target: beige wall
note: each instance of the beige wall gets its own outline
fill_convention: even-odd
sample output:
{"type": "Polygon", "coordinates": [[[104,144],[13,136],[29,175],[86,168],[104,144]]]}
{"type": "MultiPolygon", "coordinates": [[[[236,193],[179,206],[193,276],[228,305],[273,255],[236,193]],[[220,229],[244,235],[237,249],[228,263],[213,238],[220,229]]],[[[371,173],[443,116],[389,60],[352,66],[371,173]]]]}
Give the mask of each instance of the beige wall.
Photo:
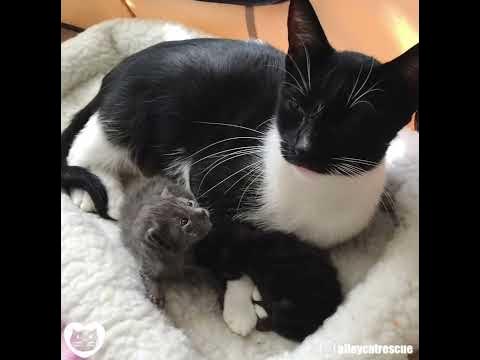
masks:
{"type": "MultiPolygon", "coordinates": [[[[312,3],[333,46],[339,49],[357,50],[375,56],[381,61],[387,61],[397,56],[418,42],[419,13],[418,0],[311,0],[312,3]]],[[[190,0],[62,0],[62,22],[84,28],[104,20],[120,17],[138,17],[176,21],[218,36],[237,39],[248,39],[248,34],[245,17],[245,7],[241,6],[209,3],[190,0]]],[[[288,48],[286,21],[288,9],[288,2],[275,5],[254,7],[254,16],[258,37],[278,48],[284,50],[288,48]]]]}
{"type": "MultiPolygon", "coordinates": [[[[333,46],[342,49],[359,50],[373,55],[384,61],[391,59],[418,42],[418,0],[311,0],[333,46]]],[[[129,4],[131,10],[137,17],[170,20],[177,21],[213,34],[225,37],[240,39],[248,38],[245,17],[245,8],[241,6],[209,3],[187,0],[62,0],[62,21],[84,28],[106,19],[132,16],[124,3],[129,4]]],[[[254,12],[258,37],[283,50],[287,48],[286,20],[288,7],[288,2],[276,5],[255,7],[254,12]]]]}

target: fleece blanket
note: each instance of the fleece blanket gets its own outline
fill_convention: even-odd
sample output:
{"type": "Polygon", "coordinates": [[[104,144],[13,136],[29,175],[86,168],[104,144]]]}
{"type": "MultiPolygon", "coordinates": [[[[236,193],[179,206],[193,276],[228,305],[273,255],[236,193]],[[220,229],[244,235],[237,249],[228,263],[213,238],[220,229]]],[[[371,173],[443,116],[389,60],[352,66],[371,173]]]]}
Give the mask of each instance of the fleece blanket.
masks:
{"type": "MultiPolygon", "coordinates": [[[[406,359],[408,355],[392,353],[352,355],[353,350],[340,346],[373,344],[382,345],[412,345],[415,350],[418,346],[418,253],[418,132],[402,131],[390,147],[386,161],[388,170],[388,191],[395,203],[396,221],[381,211],[376,215],[370,227],[356,239],[332,250],[332,256],[338,268],[346,299],[335,314],[330,317],[319,330],[299,345],[272,333],[254,332],[243,338],[230,332],[223,320],[215,292],[206,283],[195,286],[178,285],[167,292],[167,309],[159,311],[145,297],[133,257],[122,247],[117,226],[92,214],[85,213],[74,206],[67,195],[61,193],[61,290],[62,322],[67,323],[76,322],[81,324],[100,323],[105,329],[104,344],[91,358],[97,360],[149,359],[162,360],[212,359],[225,360],[250,360],[259,359],[282,360],[355,359],[406,359]]],[[[99,24],[62,44],[61,83],[62,100],[61,115],[61,130],[67,125],[73,114],[84,106],[97,92],[102,77],[123,58],[157,42],[198,37],[200,33],[172,23],[131,19],[120,19],[99,24]]]]}

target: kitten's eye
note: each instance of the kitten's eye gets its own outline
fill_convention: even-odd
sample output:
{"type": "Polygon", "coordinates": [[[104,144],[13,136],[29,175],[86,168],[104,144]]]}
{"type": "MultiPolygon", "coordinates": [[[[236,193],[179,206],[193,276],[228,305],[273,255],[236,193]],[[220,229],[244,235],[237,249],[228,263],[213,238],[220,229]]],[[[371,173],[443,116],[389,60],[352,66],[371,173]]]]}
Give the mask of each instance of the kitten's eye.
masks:
{"type": "Polygon", "coordinates": [[[187,205],[191,207],[195,207],[195,202],[191,200],[190,199],[187,203],[187,205]]]}
{"type": "Polygon", "coordinates": [[[183,226],[187,225],[189,223],[189,219],[187,218],[183,218],[180,220],[180,224],[183,226]]]}

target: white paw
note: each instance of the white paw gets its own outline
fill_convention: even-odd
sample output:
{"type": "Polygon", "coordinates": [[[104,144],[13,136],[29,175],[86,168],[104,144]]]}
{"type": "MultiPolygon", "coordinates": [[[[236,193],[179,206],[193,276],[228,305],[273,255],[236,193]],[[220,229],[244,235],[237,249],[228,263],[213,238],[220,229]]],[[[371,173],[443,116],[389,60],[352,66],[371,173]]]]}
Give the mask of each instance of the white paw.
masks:
{"type": "Polygon", "coordinates": [[[71,198],[73,203],[81,209],[86,212],[91,212],[95,211],[95,207],[89,194],[85,191],[81,189],[73,189],[71,193],[71,198]]]}
{"type": "Polygon", "coordinates": [[[238,280],[228,281],[224,299],[224,305],[223,316],[224,320],[232,332],[242,336],[246,336],[255,328],[257,321],[257,315],[254,307],[251,301],[254,284],[247,276],[244,276],[238,280]]]}
{"type": "Polygon", "coordinates": [[[252,299],[255,301],[261,301],[262,299],[262,297],[257,287],[256,286],[253,290],[252,295],[252,299]]]}
{"type": "Polygon", "coordinates": [[[112,174],[104,172],[98,172],[97,175],[101,180],[105,187],[107,191],[108,197],[108,215],[112,218],[118,220],[120,216],[120,213],[124,198],[124,193],[123,188],[119,180],[112,174]]]}
{"type": "Polygon", "coordinates": [[[264,308],[257,304],[254,305],[255,312],[258,317],[258,318],[263,319],[268,317],[268,314],[264,308]]]}

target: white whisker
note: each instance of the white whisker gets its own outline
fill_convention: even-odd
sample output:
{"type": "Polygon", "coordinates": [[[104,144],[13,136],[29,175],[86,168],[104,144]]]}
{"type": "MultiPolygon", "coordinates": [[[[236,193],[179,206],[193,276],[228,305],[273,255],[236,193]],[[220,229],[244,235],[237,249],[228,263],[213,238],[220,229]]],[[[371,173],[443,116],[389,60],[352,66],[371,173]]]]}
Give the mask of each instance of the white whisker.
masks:
{"type": "Polygon", "coordinates": [[[256,125],[256,129],[261,127],[262,126],[266,123],[274,120],[275,116],[273,116],[268,119],[264,121],[257,126],[256,125]]]}
{"type": "Polygon", "coordinates": [[[251,170],[245,174],[243,175],[228,188],[224,193],[225,194],[229,192],[233,187],[243,179],[249,175],[256,171],[259,171],[261,169],[261,165],[255,167],[251,170]]]}
{"type": "Polygon", "coordinates": [[[294,64],[296,69],[300,76],[303,84],[304,86],[305,92],[308,93],[308,87],[305,79],[298,65],[294,59],[288,54],[287,55],[293,63],[294,64]]]}
{"type": "Polygon", "coordinates": [[[287,70],[283,68],[281,68],[277,66],[269,65],[265,65],[268,67],[273,67],[277,69],[282,71],[287,74],[297,83],[297,87],[296,87],[301,93],[301,94],[305,96],[306,95],[305,91],[300,83],[294,75],[292,74],[287,70]]]}
{"type": "Polygon", "coordinates": [[[310,62],[310,58],[308,50],[304,44],[303,45],[303,40],[302,43],[302,44],[304,48],[305,53],[306,57],[306,63],[308,79],[309,90],[311,90],[311,75],[310,62]]]}
{"type": "Polygon", "coordinates": [[[220,154],[231,152],[234,152],[239,150],[248,149],[258,149],[258,150],[262,149],[262,146],[244,146],[242,147],[238,147],[230,149],[223,150],[206,156],[201,158],[190,165],[192,167],[196,164],[200,162],[209,158],[215,157],[220,154]]]}
{"type": "Polygon", "coordinates": [[[262,135],[266,135],[265,133],[251,128],[239,125],[223,123],[213,122],[195,121],[192,122],[194,123],[212,125],[217,125],[231,127],[243,129],[258,133],[262,135]]]}
{"type": "Polygon", "coordinates": [[[362,72],[363,64],[361,64],[357,77],[351,92],[347,100],[347,107],[350,102],[352,96],[355,90],[357,85],[362,72]]]}
{"type": "Polygon", "coordinates": [[[199,185],[198,190],[199,192],[204,182],[204,181],[210,172],[214,170],[217,167],[224,163],[239,157],[247,155],[254,153],[255,152],[242,152],[244,153],[237,154],[233,156],[231,156],[226,159],[222,158],[220,162],[219,162],[208,170],[202,178],[199,185]]]}
{"type": "Polygon", "coordinates": [[[359,100],[361,101],[357,101],[348,107],[350,108],[350,109],[357,105],[361,103],[365,103],[371,107],[375,112],[376,110],[376,109],[372,103],[370,101],[366,100],[359,100]]]}
{"type": "Polygon", "coordinates": [[[260,176],[264,173],[261,172],[254,177],[254,178],[245,189],[242,194],[240,198],[239,202],[237,206],[236,212],[238,212],[240,208],[242,201],[244,197],[244,196],[250,187],[258,178],[260,176]]]}
{"type": "Polygon", "coordinates": [[[245,170],[262,162],[264,160],[260,160],[258,161],[246,166],[232,174],[215,185],[200,195],[199,198],[203,197],[205,195],[209,192],[217,187],[237,174],[245,170]]]}
{"type": "Polygon", "coordinates": [[[360,92],[368,81],[368,80],[370,77],[371,73],[373,69],[374,61],[373,56],[371,59],[371,64],[369,72],[366,77],[360,88],[356,92],[353,96],[354,99],[360,92]]]}
{"type": "Polygon", "coordinates": [[[367,160],[355,158],[347,157],[337,157],[332,159],[342,161],[360,164],[371,165],[375,166],[379,164],[378,163],[367,160]]]}
{"type": "Polygon", "coordinates": [[[262,139],[258,137],[243,136],[241,137],[235,137],[223,139],[206,146],[199,150],[188,156],[187,159],[192,158],[199,153],[215,145],[228,141],[242,139],[251,139],[259,141],[262,141],[262,139]]]}

